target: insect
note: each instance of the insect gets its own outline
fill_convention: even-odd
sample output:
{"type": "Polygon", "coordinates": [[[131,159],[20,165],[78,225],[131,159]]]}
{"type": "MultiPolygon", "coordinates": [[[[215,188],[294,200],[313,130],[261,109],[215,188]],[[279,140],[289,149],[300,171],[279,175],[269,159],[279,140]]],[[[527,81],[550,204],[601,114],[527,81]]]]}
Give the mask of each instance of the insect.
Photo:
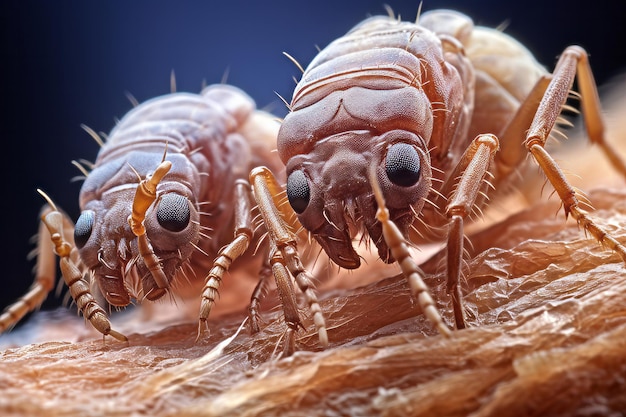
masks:
{"type": "MultiPolygon", "coordinates": [[[[202,334],[222,278],[232,261],[245,252],[257,233],[257,226],[252,218],[251,191],[247,179],[250,170],[261,164],[269,164],[280,171],[281,165],[274,150],[278,123],[271,114],[256,109],[252,99],[236,87],[220,84],[206,87],[200,94],[174,93],[155,98],[133,108],[113,129],[105,142],[94,132],[88,129],[102,147],[90,172],[83,168],[86,177],[80,192],[81,213],[75,224],[57,209],[50,198],[42,214],[36,279],[28,293],[6,310],[0,318],[0,331],[6,330],[42,302],[54,285],[55,267],[53,251],[59,256],[62,275],[77,306],[87,320],[102,334],[126,341],[125,336],[112,328],[102,304],[121,307],[136,301],[160,299],[170,290],[190,285],[200,277],[203,281],[198,337],[202,334]]],[[[252,297],[251,314],[254,330],[259,298],[264,282],[262,278],[252,297]]]]}
{"type": "MultiPolygon", "coordinates": [[[[340,268],[357,269],[361,262],[353,244],[370,240],[384,263],[398,262],[408,281],[411,292],[432,324],[444,335],[451,335],[422,278],[423,274],[408,252],[408,245],[437,240],[447,243],[446,289],[451,298],[456,329],[467,327],[459,282],[464,250],[464,225],[494,196],[513,178],[517,168],[532,155],[562,201],[566,216],[570,215],[603,246],[618,253],[626,262],[626,248],[598,226],[581,206],[578,195],[544,147],[577,76],[583,114],[590,140],[601,148],[617,170],[626,176],[626,165],[605,140],[599,100],[586,52],[578,45],[565,48],[552,74],[543,68],[523,45],[499,30],[474,25],[469,17],[451,10],[435,10],[419,15],[416,23],[402,21],[391,14],[368,18],[320,51],[305,70],[296,62],[303,74],[294,90],[288,113],[279,129],[277,148],[287,172],[286,195],[301,224],[340,268]]],[[[289,225],[277,217],[289,215],[277,196],[280,184],[269,169],[261,167],[252,171],[250,180],[258,204],[275,244],[286,258],[298,256],[295,242],[288,239],[289,225]]]]}

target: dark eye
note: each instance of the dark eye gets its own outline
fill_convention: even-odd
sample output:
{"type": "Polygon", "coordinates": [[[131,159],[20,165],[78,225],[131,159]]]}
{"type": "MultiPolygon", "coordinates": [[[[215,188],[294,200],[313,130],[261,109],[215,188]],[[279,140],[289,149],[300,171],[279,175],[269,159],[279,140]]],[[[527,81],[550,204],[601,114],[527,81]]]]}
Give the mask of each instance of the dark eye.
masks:
{"type": "Polygon", "coordinates": [[[94,221],[95,216],[93,210],[87,210],[82,212],[77,221],[74,228],[74,240],[75,244],[78,249],[82,249],[86,244],[92,232],[94,221]]]}
{"type": "Polygon", "coordinates": [[[167,193],[161,197],[157,210],[157,215],[156,215],[158,223],[165,229],[172,232],[179,232],[185,229],[189,223],[190,219],[190,210],[189,203],[187,198],[175,193],[167,193]]]}
{"type": "Polygon", "coordinates": [[[420,177],[420,161],[418,151],[412,146],[405,143],[398,143],[391,146],[388,150],[386,158],[386,173],[390,181],[398,186],[407,187],[411,186],[417,183],[420,177]]]}
{"type": "Polygon", "coordinates": [[[310,199],[310,190],[308,181],[305,175],[301,170],[291,172],[287,180],[287,194],[290,204],[296,213],[300,214],[305,211],[310,199]]]}

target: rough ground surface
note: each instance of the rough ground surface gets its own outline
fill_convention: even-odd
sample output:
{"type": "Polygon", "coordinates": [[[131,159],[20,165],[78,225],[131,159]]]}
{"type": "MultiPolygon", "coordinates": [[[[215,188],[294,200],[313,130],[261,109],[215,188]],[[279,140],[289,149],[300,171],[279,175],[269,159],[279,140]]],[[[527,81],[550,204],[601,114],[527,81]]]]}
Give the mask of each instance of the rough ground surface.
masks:
{"type": "MultiPolygon", "coordinates": [[[[204,343],[195,343],[196,323],[192,319],[172,325],[172,317],[148,319],[138,311],[115,316],[116,327],[129,335],[130,344],[102,339],[89,332],[78,318],[34,321],[30,329],[41,341],[15,347],[16,336],[5,340],[0,355],[0,416],[149,415],[153,416],[232,415],[248,416],[335,415],[499,416],[504,415],[543,416],[620,416],[626,413],[626,268],[621,260],[584,235],[571,220],[565,222],[554,197],[549,200],[544,190],[544,199],[472,236],[473,257],[469,260],[464,290],[470,328],[456,333],[448,341],[435,333],[410,299],[404,278],[379,271],[375,263],[351,276],[355,280],[377,278],[365,286],[323,291],[321,297],[328,324],[331,347],[320,350],[309,319],[299,337],[299,352],[287,359],[276,358],[284,328],[278,311],[264,311],[265,328],[253,337],[245,329],[236,335],[246,311],[210,318],[211,335],[204,343]]],[[[587,150],[569,170],[578,173],[589,163],[593,191],[589,193],[598,222],[626,244],[626,190],[622,179],[607,178],[604,160],[587,150]]],[[[435,298],[448,323],[452,320],[448,297],[443,289],[439,254],[423,265],[435,298]]],[[[612,129],[612,142],[624,142],[626,132],[612,129]]],[[[159,304],[160,312],[169,311],[167,305],[159,304]]]]}

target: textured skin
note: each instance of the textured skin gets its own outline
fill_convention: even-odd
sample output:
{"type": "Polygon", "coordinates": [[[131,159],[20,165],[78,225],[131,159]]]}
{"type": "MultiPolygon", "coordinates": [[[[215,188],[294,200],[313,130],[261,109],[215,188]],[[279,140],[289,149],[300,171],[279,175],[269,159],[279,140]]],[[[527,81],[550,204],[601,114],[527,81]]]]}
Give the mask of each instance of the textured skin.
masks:
{"type": "Polygon", "coordinates": [[[442,238],[437,228],[447,223],[442,211],[425,204],[426,200],[434,201],[444,182],[451,176],[464,151],[478,133],[500,134],[535,84],[546,72],[525,48],[502,32],[475,26],[469,18],[457,12],[438,10],[422,15],[418,24],[380,16],[367,19],[322,50],[306,69],[294,92],[290,108],[279,132],[277,148],[289,174],[301,169],[309,181],[311,192],[309,207],[299,215],[299,220],[312,234],[336,263],[345,268],[359,267],[359,258],[352,246],[352,238],[364,230],[376,245],[382,260],[392,261],[375,218],[376,207],[367,175],[371,165],[377,165],[377,173],[392,219],[407,237],[412,224],[427,238],[442,238]],[[385,159],[388,148],[396,142],[409,143],[420,155],[421,179],[413,186],[401,187],[389,181],[385,172],[385,159]],[[417,222],[415,213],[420,213],[422,222],[417,222]]]}
{"type": "Polygon", "coordinates": [[[172,162],[172,168],[158,185],[157,198],[167,193],[176,192],[189,200],[191,220],[185,230],[173,232],[163,229],[156,218],[159,200],[147,211],[145,223],[148,237],[171,286],[182,284],[174,281],[186,262],[199,278],[206,275],[217,252],[233,235],[232,223],[234,182],[238,179],[246,179],[250,169],[260,164],[278,167],[280,162],[272,151],[277,124],[270,116],[255,110],[255,103],[240,90],[225,84],[206,87],[201,94],[177,93],[155,98],[134,108],[112,130],[81,190],[80,203],[81,211],[92,210],[95,216],[93,232],[80,252],[81,262],[92,271],[99,289],[108,302],[115,305],[128,305],[131,297],[150,297],[150,293],[157,285],[140,258],[133,268],[126,268],[137,255],[137,243],[127,221],[131,211],[133,198],[140,177],[144,178],[157,168],[167,148],[166,159],[172,162]],[[201,232],[211,237],[202,237],[201,232]]]}

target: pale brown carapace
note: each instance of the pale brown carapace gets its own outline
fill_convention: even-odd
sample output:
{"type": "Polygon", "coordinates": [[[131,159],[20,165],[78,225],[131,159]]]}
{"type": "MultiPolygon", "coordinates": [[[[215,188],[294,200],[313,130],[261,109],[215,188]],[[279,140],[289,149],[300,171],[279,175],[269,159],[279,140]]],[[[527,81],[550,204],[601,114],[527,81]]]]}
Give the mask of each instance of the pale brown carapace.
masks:
{"type": "MultiPolygon", "coordinates": [[[[80,192],[80,216],[74,225],[70,219],[59,211],[50,198],[44,195],[49,204],[43,210],[40,230],[36,278],[29,292],[0,315],[0,332],[9,328],[26,314],[39,306],[54,286],[56,269],[53,250],[59,257],[62,275],[79,310],[101,333],[125,340],[125,336],[112,329],[105,307],[122,307],[145,300],[157,300],[173,289],[180,289],[196,278],[203,279],[201,310],[199,314],[199,337],[203,331],[222,278],[232,261],[246,251],[249,245],[262,231],[252,218],[252,197],[247,178],[251,169],[261,164],[271,164],[277,171],[282,169],[274,149],[278,123],[271,114],[255,109],[255,102],[239,88],[221,84],[206,87],[200,94],[174,93],[158,97],[136,106],[120,120],[104,142],[95,132],[89,131],[102,146],[91,171],[83,169],[86,176],[80,192]]],[[[268,274],[262,274],[259,286],[253,295],[252,324],[256,327],[256,307],[268,274]]]]}
{"type": "MultiPolygon", "coordinates": [[[[626,175],[624,163],[605,142],[598,96],[585,51],[576,45],[563,51],[553,73],[547,72],[523,45],[499,30],[475,26],[470,18],[455,11],[437,10],[422,14],[414,24],[389,16],[370,17],[322,50],[303,72],[279,132],[277,147],[287,173],[286,193],[299,221],[338,266],[353,269],[361,264],[353,245],[369,236],[384,262],[398,261],[421,308],[443,335],[450,335],[407,248],[408,243],[417,244],[434,239],[447,240],[447,291],[451,295],[457,329],[466,327],[459,284],[464,247],[464,225],[487,201],[492,189],[501,187],[531,153],[562,200],[566,214],[575,218],[582,227],[606,247],[619,253],[626,260],[626,248],[599,228],[580,206],[575,192],[544,147],[566,101],[577,73],[582,110],[590,140],[601,147],[619,172],[626,175]]],[[[268,218],[274,210],[267,189],[275,193],[278,184],[268,169],[255,169],[250,180],[270,232],[285,226],[268,218]]],[[[285,234],[275,233],[276,246],[295,250],[285,234]]]]}
{"type": "MultiPolygon", "coordinates": [[[[408,251],[408,245],[438,239],[447,241],[447,288],[451,296],[457,329],[466,326],[459,284],[464,241],[464,223],[485,204],[493,188],[500,188],[531,153],[564,203],[565,212],[606,247],[619,253],[626,261],[626,249],[602,229],[580,208],[576,193],[544,147],[577,75],[583,113],[590,140],[601,147],[617,170],[626,176],[625,164],[605,141],[598,96],[585,51],[576,46],[566,48],[552,73],[547,72],[520,43],[498,30],[474,26],[470,18],[454,11],[437,10],[418,16],[417,22],[404,22],[392,16],[369,18],[321,51],[303,73],[278,134],[277,151],[286,168],[286,195],[301,224],[338,266],[354,269],[361,264],[352,240],[370,238],[384,262],[397,261],[426,316],[444,336],[451,334],[408,251]]],[[[81,191],[81,215],[74,230],[76,246],[62,234],[73,227],[53,206],[44,213],[44,224],[52,234],[52,240],[42,238],[37,278],[30,292],[0,316],[0,330],[7,328],[42,301],[53,286],[47,247],[52,243],[60,257],[63,276],[78,307],[97,329],[120,339],[125,337],[111,328],[106,314],[94,299],[101,297],[112,305],[126,305],[134,298],[159,299],[175,282],[185,266],[205,277],[199,323],[199,337],[217,294],[221,278],[234,260],[245,253],[255,233],[250,187],[267,233],[264,270],[251,302],[252,329],[258,330],[256,307],[268,274],[274,276],[280,293],[288,332],[284,342],[286,355],[295,349],[294,333],[302,326],[292,282],[293,278],[307,301],[321,344],[329,344],[325,320],[313,287],[313,278],[301,262],[291,209],[283,203],[282,180],[274,176],[284,168],[270,152],[273,146],[255,136],[260,132],[276,132],[242,92],[227,86],[213,86],[198,95],[174,94],[148,102],[131,111],[112,131],[81,191]]]]}

